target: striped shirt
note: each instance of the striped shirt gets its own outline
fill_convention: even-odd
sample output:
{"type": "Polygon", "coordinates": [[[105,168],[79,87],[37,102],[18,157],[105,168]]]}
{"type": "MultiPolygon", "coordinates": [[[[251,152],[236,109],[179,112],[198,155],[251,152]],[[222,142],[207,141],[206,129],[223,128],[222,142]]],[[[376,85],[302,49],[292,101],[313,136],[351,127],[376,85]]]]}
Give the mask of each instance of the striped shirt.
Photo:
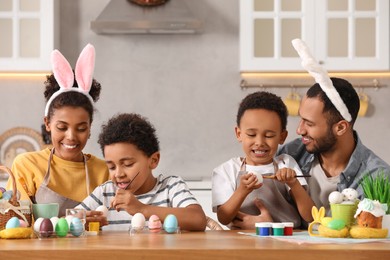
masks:
{"type": "MultiPolygon", "coordinates": [[[[177,176],[169,176],[165,177],[161,174],[157,177],[157,181],[155,187],[147,193],[134,196],[143,204],[165,207],[178,207],[183,208],[193,204],[199,204],[196,199],[190,191],[187,185],[181,177],[177,176]]],[[[117,189],[118,189],[112,181],[108,181],[97,187],[81,204],[80,204],[75,208],[83,208],[89,211],[94,210],[99,206],[102,205],[109,207],[110,203],[115,196],[117,189]]],[[[102,228],[104,230],[129,230],[131,223],[132,216],[124,210],[118,212],[114,209],[109,209],[107,216],[107,218],[109,225],[102,228]]]]}

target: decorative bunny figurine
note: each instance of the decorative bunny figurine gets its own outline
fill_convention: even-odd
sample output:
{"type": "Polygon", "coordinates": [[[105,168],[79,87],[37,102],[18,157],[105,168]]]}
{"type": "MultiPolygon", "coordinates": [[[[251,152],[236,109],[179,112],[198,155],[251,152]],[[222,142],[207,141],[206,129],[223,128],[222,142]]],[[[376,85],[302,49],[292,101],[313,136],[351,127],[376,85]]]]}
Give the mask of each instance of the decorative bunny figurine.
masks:
{"type": "Polygon", "coordinates": [[[313,220],[310,224],[308,228],[308,233],[309,231],[310,236],[319,236],[319,234],[313,232],[313,227],[316,225],[321,225],[322,221],[325,216],[325,209],[326,208],[322,207],[318,210],[317,208],[313,206],[312,209],[312,214],[313,220]]]}
{"type": "Polygon", "coordinates": [[[313,206],[312,211],[312,215],[314,220],[310,223],[308,230],[310,236],[319,236],[336,238],[347,237],[349,236],[349,231],[347,227],[345,226],[345,222],[337,219],[333,219],[329,217],[325,217],[325,209],[326,208],[322,207],[318,210],[317,208],[313,206]],[[318,233],[313,232],[313,230],[314,226],[318,226],[318,233]]]}

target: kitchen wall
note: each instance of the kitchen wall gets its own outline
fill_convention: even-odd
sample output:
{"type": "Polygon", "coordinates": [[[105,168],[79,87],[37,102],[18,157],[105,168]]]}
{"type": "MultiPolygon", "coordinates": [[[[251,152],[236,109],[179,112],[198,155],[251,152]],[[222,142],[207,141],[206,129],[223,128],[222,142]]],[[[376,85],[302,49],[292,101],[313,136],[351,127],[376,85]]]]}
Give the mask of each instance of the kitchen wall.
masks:
{"type": "MultiPolygon", "coordinates": [[[[97,35],[89,29],[90,21],[95,19],[109,0],[61,0],[60,5],[60,49],[73,66],[81,49],[88,43],[94,44],[97,53],[95,72],[95,77],[103,86],[101,98],[96,107],[97,111],[93,125],[92,135],[85,151],[101,157],[101,152],[96,142],[101,124],[114,114],[121,112],[136,112],[148,117],[155,126],[160,139],[162,158],[156,173],[180,175],[187,179],[209,178],[213,168],[232,157],[243,154],[234,134],[235,117],[239,102],[243,97],[257,89],[242,90],[239,86],[240,81],[239,66],[239,3],[235,0],[207,0],[187,1],[194,13],[204,21],[204,33],[192,35],[97,35]]],[[[39,131],[43,118],[44,105],[43,90],[43,78],[31,78],[9,79],[0,78],[1,105],[0,110],[0,133],[17,126],[30,127],[39,131]]],[[[366,117],[358,119],[355,127],[364,143],[390,164],[390,152],[386,149],[390,148],[389,86],[376,91],[372,89],[365,90],[372,102],[366,117]]],[[[288,122],[289,140],[297,137],[295,131],[299,118],[291,117],[288,122]]],[[[287,96],[289,89],[266,89],[282,96],[287,96]]],[[[381,79],[381,84],[390,85],[390,79],[381,79]]],[[[299,93],[304,94],[305,89],[298,89],[299,93]]]]}

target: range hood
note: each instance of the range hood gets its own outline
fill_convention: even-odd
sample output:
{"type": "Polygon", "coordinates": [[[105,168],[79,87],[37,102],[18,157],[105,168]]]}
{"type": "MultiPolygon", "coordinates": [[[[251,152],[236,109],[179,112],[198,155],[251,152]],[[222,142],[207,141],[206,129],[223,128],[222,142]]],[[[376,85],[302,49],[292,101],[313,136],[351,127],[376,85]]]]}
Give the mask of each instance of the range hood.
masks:
{"type": "Polygon", "coordinates": [[[157,6],[147,7],[140,6],[127,0],[111,0],[95,21],[91,21],[91,29],[98,34],[190,34],[202,32],[202,22],[194,17],[187,5],[185,0],[168,0],[165,4],[157,6]]]}

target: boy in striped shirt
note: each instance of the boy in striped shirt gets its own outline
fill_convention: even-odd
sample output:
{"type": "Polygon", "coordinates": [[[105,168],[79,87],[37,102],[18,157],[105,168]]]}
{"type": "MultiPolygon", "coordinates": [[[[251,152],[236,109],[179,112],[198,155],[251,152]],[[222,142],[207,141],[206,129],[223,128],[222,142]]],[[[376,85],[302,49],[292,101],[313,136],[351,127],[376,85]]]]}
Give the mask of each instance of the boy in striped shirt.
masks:
{"type": "Polygon", "coordinates": [[[201,207],[181,177],[177,176],[165,176],[161,174],[155,177],[152,172],[158,165],[160,159],[159,142],[154,128],[147,119],[137,114],[128,114],[124,113],[113,117],[102,128],[98,141],[101,147],[110,175],[111,180],[104,183],[96,188],[77,208],[83,208],[87,210],[87,222],[99,221],[104,230],[129,230],[131,223],[132,216],[137,213],[142,213],[147,220],[151,215],[156,215],[163,221],[168,214],[175,215],[181,230],[194,231],[204,231],[206,226],[206,217],[201,207]],[[95,209],[103,204],[109,209],[106,217],[95,209]]]}

